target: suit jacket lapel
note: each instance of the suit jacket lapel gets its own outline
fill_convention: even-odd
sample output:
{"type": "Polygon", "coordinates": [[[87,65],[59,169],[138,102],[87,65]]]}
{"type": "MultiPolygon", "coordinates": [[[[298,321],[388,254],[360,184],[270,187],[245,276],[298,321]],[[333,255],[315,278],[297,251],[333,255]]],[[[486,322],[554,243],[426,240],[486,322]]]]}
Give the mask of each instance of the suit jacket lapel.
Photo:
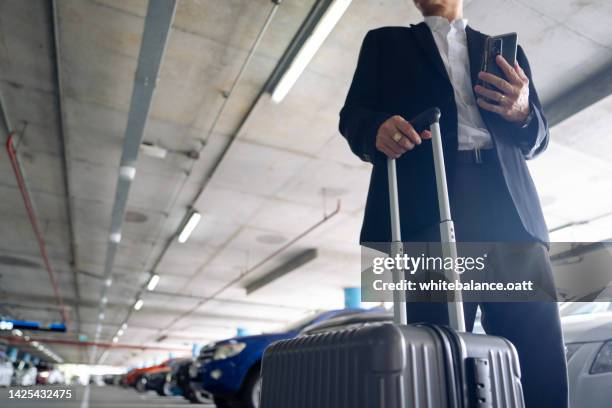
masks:
{"type": "Polygon", "coordinates": [[[420,23],[412,26],[413,28],[412,32],[417,39],[417,43],[425,54],[426,54],[435,67],[446,79],[450,81],[449,77],[432,34],[429,28],[425,22],[420,23]]]}
{"type": "Polygon", "coordinates": [[[482,60],[485,42],[487,36],[473,29],[469,25],[466,28],[466,34],[468,47],[468,51],[472,84],[476,85],[478,81],[478,74],[481,69],[482,60]]]}

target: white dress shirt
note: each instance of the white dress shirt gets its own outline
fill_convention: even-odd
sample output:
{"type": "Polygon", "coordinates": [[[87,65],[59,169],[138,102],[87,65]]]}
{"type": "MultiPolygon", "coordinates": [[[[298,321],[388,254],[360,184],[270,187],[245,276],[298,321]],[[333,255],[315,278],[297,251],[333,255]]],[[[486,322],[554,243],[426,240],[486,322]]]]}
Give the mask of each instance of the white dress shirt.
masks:
{"type": "Polygon", "coordinates": [[[430,29],[454,90],[454,97],[457,109],[458,119],[458,150],[487,149],[493,147],[491,137],[484,123],[475,100],[470,72],[470,65],[468,53],[466,31],[467,19],[454,20],[451,24],[446,18],[438,16],[425,16],[425,22],[430,29]]]}

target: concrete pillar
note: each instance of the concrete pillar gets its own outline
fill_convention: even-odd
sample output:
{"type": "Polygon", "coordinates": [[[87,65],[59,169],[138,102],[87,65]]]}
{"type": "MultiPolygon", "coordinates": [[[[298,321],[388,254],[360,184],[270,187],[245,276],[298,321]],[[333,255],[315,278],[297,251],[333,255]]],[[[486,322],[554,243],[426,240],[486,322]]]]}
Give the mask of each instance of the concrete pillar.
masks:
{"type": "Polygon", "coordinates": [[[361,308],[361,287],[349,287],[344,289],[344,300],[345,308],[361,308]]]}

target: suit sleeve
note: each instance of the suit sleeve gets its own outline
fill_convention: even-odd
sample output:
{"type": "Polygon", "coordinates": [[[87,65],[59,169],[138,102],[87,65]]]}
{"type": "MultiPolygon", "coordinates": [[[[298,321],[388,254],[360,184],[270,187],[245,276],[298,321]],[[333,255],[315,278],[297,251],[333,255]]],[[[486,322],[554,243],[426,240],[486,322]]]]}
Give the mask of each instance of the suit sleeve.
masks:
{"type": "Polygon", "coordinates": [[[357,66],[345,103],[340,113],[339,131],[347,140],[353,153],[363,160],[372,163],[385,156],[376,149],[375,142],[377,131],[381,124],[393,114],[386,113],[377,111],[376,107],[378,103],[379,87],[379,65],[381,61],[379,57],[379,50],[376,43],[375,35],[371,30],[366,36],[362,45],[357,66]]]}
{"type": "Polygon", "coordinates": [[[517,61],[529,79],[529,90],[531,107],[534,113],[534,117],[526,128],[521,128],[518,132],[518,140],[519,146],[526,159],[530,159],[534,158],[546,149],[550,138],[548,124],[543,112],[541,104],[535,87],[532,79],[532,75],[528,60],[522,48],[518,45],[517,54],[517,61]]]}

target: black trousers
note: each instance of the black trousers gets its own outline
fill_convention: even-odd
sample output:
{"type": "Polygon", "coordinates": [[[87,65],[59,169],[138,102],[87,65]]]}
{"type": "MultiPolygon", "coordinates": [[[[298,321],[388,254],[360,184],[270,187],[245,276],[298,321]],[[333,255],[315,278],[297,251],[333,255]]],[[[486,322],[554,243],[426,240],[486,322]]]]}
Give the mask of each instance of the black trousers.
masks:
{"type": "MultiPolygon", "coordinates": [[[[517,280],[527,278],[554,286],[548,251],[544,243],[538,242],[525,231],[505,186],[498,163],[491,161],[483,164],[457,164],[454,169],[454,181],[451,187],[451,210],[458,242],[479,242],[488,247],[489,255],[499,260],[491,273],[499,275],[501,281],[516,276],[517,280]]],[[[505,337],[514,344],[519,354],[526,408],[568,408],[567,370],[563,340],[557,303],[553,301],[522,302],[516,301],[475,301],[464,303],[467,330],[472,331],[477,311],[480,307],[482,325],[487,334],[505,337]]],[[[445,302],[413,302],[407,301],[408,323],[426,322],[448,324],[447,308],[445,302]]],[[[440,242],[438,226],[434,226],[409,237],[403,241],[426,242],[440,242]]]]}

